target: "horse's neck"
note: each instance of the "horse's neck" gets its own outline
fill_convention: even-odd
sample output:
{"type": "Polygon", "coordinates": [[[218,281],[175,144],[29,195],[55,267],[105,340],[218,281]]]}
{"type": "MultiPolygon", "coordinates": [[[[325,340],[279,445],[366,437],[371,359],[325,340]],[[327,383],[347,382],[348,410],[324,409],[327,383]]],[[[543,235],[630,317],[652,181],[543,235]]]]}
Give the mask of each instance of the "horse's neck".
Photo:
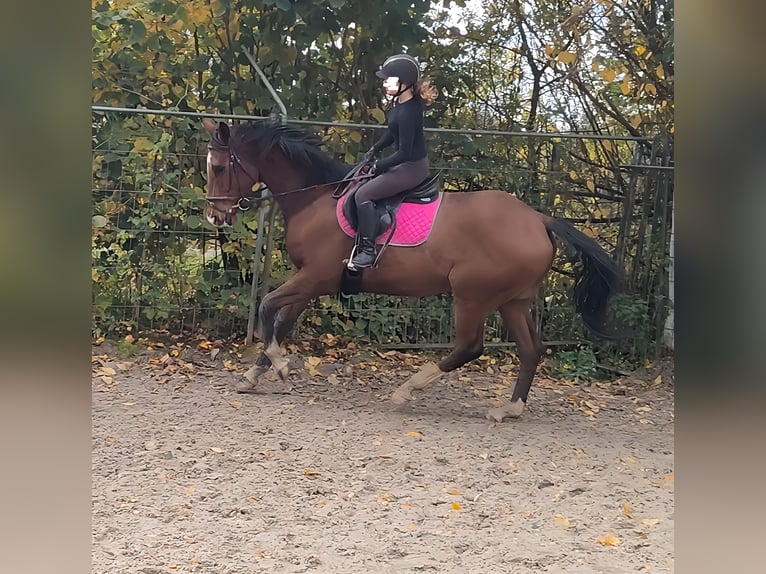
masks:
{"type": "Polygon", "coordinates": [[[326,185],[319,186],[306,189],[302,189],[304,186],[291,189],[285,189],[283,192],[274,194],[275,199],[280,206],[287,223],[293,218],[304,211],[313,207],[318,200],[325,196],[329,197],[331,193],[326,185]]]}

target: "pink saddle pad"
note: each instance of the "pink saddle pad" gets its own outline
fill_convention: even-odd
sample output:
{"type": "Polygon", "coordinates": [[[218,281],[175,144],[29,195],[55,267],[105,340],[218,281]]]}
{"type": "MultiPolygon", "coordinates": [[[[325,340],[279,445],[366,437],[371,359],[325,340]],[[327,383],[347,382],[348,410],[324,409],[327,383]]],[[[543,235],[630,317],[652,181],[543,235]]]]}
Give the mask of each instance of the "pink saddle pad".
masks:
{"type": "MultiPolygon", "coordinates": [[[[390,243],[391,246],[416,246],[422,244],[428,239],[442,200],[442,193],[439,193],[438,198],[429,204],[402,203],[396,213],[396,227],[390,243]]],[[[336,212],[339,225],[348,236],[353,237],[357,235],[343,213],[343,207],[350,194],[345,194],[337,202],[336,212]]],[[[384,244],[391,232],[390,226],[376,238],[376,244],[384,244]]]]}

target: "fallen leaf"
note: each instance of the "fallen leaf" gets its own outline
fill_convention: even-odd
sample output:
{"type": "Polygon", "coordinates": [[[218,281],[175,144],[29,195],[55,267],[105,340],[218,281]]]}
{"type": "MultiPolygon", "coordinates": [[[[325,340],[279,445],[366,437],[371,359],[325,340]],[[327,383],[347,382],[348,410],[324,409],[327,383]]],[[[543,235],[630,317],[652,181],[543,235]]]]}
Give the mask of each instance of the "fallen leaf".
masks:
{"type": "Polygon", "coordinates": [[[627,501],[623,504],[623,508],[622,510],[624,515],[632,520],[634,517],[630,503],[627,501]]]}
{"type": "Polygon", "coordinates": [[[611,531],[597,540],[598,543],[605,546],[618,546],[623,541],[619,537],[615,536],[611,531]]]}
{"type": "Polygon", "coordinates": [[[451,489],[446,491],[447,494],[455,496],[459,496],[462,495],[462,491],[461,493],[460,491],[455,489],[451,489]]]}
{"type": "Polygon", "coordinates": [[[459,503],[455,502],[454,501],[451,505],[451,508],[454,510],[459,511],[463,508],[462,507],[459,503]]]}
{"type": "Polygon", "coordinates": [[[647,405],[648,406],[644,406],[636,408],[635,411],[638,413],[648,412],[652,410],[652,408],[651,407],[647,405]]]}
{"type": "Polygon", "coordinates": [[[412,432],[407,432],[406,435],[412,437],[421,437],[422,435],[420,432],[416,431],[410,431],[412,432]]]}
{"type": "Polygon", "coordinates": [[[135,338],[130,334],[129,334],[124,337],[124,341],[130,344],[134,343],[135,342],[135,338]]]}
{"type": "Polygon", "coordinates": [[[653,384],[656,385],[660,385],[662,382],[662,377],[663,376],[659,375],[654,379],[653,384]]]}
{"type": "Polygon", "coordinates": [[[380,458],[389,459],[393,458],[393,453],[385,453],[379,455],[380,458]]]}
{"type": "Polygon", "coordinates": [[[215,453],[217,453],[219,454],[224,452],[223,449],[222,449],[218,447],[210,447],[210,450],[215,453]]]}
{"type": "Polygon", "coordinates": [[[312,476],[320,474],[316,471],[311,469],[305,469],[304,471],[304,475],[308,476],[312,476]]]}
{"type": "Polygon", "coordinates": [[[222,362],[227,371],[236,371],[240,368],[238,366],[227,359],[222,362]]]}
{"type": "Polygon", "coordinates": [[[404,502],[401,504],[402,508],[407,509],[411,509],[412,507],[411,503],[408,502],[404,502]]]}
{"type": "Polygon", "coordinates": [[[653,526],[659,523],[660,519],[653,518],[651,519],[645,519],[641,520],[641,523],[647,526],[653,526]]]}
{"type": "Polygon", "coordinates": [[[408,528],[409,528],[410,531],[414,531],[418,528],[417,527],[415,523],[411,523],[408,528]]]}
{"type": "Polygon", "coordinates": [[[113,369],[109,367],[100,367],[96,373],[99,376],[105,376],[109,377],[115,375],[116,371],[113,369]]]}
{"type": "Polygon", "coordinates": [[[257,499],[251,496],[250,496],[246,498],[246,502],[250,504],[253,504],[257,502],[257,499]]]}
{"type": "Polygon", "coordinates": [[[191,494],[195,493],[197,489],[193,486],[189,486],[187,489],[187,493],[191,494]]]}
{"type": "Polygon", "coordinates": [[[127,406],[133,406],[137,403],[133,402],[123,402],[122,405],[127,406]]]}
{"type": "Polygon", "coordinates": [[[242,404],[240,401],[231,401],[230,404],[233,408],[237,409],[241,408],[242,404]]]}
{"type": "Polygon", "coordinates": [[[626,464],[636,464],[638,460],[631,456],[627,456],[622,459],[626,464]]]}
{"type": "Polygon", "coordinates": [[[306,363],[311,366],[316,366],[320,364],[322,360],[320,357],[313,356],[306,358],[306,363]]]}
{"type": "Polygon", "coordinates": [[[111,377],[107,376],[101,376],[100,378],[105,384],[109,385],[113,384],[113,380],[111,377]]]}
{"type": "Polygon", "coordinates": [[[198,348],[207,350],[212,348],[212,343],[209,341],[205,340],[198,342],[198,348]]]}
{"type": "Polygon", "coordinates": [[[386,502],[390,502],[394,500],[395,497],[389,493],[383,493],[379,495],[380,499],[386,502]]]}
{"type": "Polygon", "coordinates": [[[557,526],[565,528],[569,528],[571,525],[571,523],[568,518],[560,514],[556,514],[555,516],[554,514],[554,521],[557,526]]]}

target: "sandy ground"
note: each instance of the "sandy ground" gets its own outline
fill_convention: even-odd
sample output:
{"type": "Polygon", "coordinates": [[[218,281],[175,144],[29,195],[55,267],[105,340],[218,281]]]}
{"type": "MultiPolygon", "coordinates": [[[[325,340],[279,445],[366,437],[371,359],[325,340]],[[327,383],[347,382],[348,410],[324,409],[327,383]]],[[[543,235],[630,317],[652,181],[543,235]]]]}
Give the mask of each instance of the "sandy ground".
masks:
{"type": "Polygon", "coordinates": [[[670,376],[586,384],[538,378],[522,419],[496,424],[484,419],[485,408],[496,396],[509,395],[515,368],[487,356],[418,394],[412,405],[398,410],[387,397],[424,359],[400,353],[342,359],[338,354],[292,356],[296,369],[288,386],[267,381],[260,394],[236,394],[230,386],[249,361],[208,346],[187,352],[165,347],[132,359],[115,358],[114,349],[93,347],[93,572],[97,574],[191,572],[218,573],[532,573],[605,574],[673,571],[673,396],[670,376]]]}

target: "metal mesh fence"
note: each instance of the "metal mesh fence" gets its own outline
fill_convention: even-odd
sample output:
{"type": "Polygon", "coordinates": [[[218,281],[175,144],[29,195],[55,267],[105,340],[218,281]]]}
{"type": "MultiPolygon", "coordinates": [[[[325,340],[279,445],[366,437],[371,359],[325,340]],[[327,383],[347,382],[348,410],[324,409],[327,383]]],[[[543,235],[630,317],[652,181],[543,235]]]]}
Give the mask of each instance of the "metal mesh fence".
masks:
{"type": "MultiPolygon", "coordinates": [[[[244,213],[233,228],[224,231],[212,228],[204,219],[205,142],[195,117],[94,111],[93,184],[93,330],[107,335],[128,330],[202,331],[211,336],[240,336],[246,331],[251,302],[253,270],[257,276],[255,305],[263,294],[286,279],[292,270],[283,244],[284,230],[280,217],[260,224],[256,213],[244,213]],[[256,252],[256,234],[270,235],[274,247],[266,254],[256,252]]],[[[619,250],[636,295],[624,310],[634,322],[653,325],[632,340],[631,354],[638,358],[656,350],[667,316],[669,216],[672,194],[672,168],[666,155],[656,152],[657,145],[615,138],[608,145],[620,148],[623,168],[608,170],[598,163],[598,148],[575,136],[475,133],[433,130],[428,133],[433,169],[441,169],[446,190],[463,192],[484,188],[504,189],[541,210],[574,221],[610,251],[619,250]],[[632,212],[625,232],[625,207],[632,212]],[[632,203],[626,202],[625,189],[631,193],[632,203]]],[[[453,335],[450,297],[409,298],[362,295],[351,298],[322,297],[307,310],[299,327],[304,331],[337,331],[385,346],[449,346],[453,335]]],[[[571,278],[553,272],[545,282],[533,310],[538,327],[547,342],[571,343],[582,339],[582,327],[571,305],[571,278]]],[[[354,163],[379,135],[376,128],[328,124],[317,126],[326,150],[348,163],[354,163]]],[[[484,337],[489,345],[506,345],[508,338],[496,313],[488,319],[484,337]]],[[[563,254],[557,261],[558,268],[572,269],[563,254]]]]}

